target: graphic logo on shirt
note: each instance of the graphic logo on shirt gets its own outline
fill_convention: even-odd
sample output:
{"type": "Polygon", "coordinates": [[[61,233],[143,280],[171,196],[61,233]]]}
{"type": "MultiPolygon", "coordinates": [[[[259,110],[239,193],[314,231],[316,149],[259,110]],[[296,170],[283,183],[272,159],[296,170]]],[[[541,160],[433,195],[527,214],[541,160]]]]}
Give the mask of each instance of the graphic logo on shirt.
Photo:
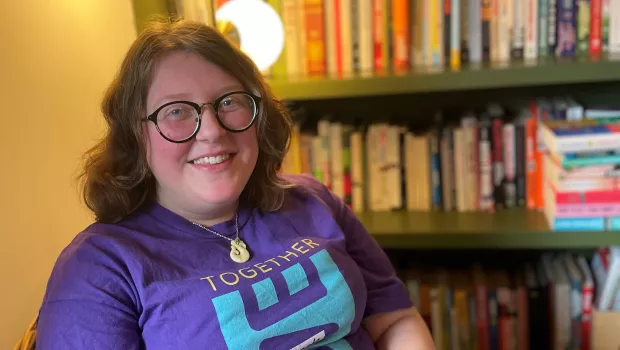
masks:
{"type": "Polygon", "coordinates": [[[278,344],[285,339],[289,341],[294,336],[299,339],[297,344],[293,344],[290,348],[299,349],[327,346],[334,350],[347,350],[353,348],[342,338],[350,332],[355,313],[353,295],[341,272],[327,251],[323,249],[312,255],[306,263],[299,262],[281,271],[281,276],[268,277],[251,285],[251,291],[246,292],[237,290],[217,297],[212,300],[224,339],[229,349],[256,349],[267,348],[266,344],[278,344]]]}

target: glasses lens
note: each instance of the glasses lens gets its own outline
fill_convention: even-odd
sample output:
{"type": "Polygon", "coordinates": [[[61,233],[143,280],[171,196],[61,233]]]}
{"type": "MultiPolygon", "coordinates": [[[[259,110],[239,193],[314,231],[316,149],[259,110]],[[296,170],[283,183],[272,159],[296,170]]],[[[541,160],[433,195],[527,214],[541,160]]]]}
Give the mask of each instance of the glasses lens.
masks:
{"type": "Polygon", "coordinates": [[[228,128],[232,130],[242,130],[248,127],[253,121],[257,113],[257,107],[255,102],[250,95],[243,93],[234,93],[224,98],[219,104],[217,110],[220,121],[228,128]]]}
{"type": "Polygon", "coordinates": [[[184,140],[192,136],[198,125],[199,116],[195,108],[188,104],[184,103],[174,103],[163,108],[157,115],[157,124],[161,133],[171,140],[178,141],[184,140]]]}

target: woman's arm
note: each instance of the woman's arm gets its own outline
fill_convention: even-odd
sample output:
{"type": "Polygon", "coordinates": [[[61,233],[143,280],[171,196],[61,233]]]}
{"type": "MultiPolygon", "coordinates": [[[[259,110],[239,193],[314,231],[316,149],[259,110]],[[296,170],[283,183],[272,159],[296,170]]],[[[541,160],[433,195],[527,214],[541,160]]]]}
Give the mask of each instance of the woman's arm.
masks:
{"type": "Polygon", "coordinates": [[[415,308],[410,308],[387,313],[376,314],[366,318],[363,323],[364,327],[367,331],[378,350],[398,350],[402,349],[431,350],[435,349],[431,335],[425,323],[415,308]]]}

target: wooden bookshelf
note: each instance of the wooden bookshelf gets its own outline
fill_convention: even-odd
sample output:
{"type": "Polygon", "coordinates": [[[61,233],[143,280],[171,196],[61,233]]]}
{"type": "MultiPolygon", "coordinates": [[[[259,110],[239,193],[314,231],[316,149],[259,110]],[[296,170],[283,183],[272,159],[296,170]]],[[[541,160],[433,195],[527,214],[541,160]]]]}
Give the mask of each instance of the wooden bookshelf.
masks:
{"type": "Polygon", "coordinates": [[[550,231],[543,213],[519,209],[499,211],[495,213],[413,212],[402,211],[394,212],[377,212],[359,213],[358,216],[367,229],[383,248],[426,249],[570,249],[593,248],[608,245],[620,245],[620,232],[556,232],[550,231]]]}
{"type": "Polygon", "coordinates": [[[425,70],[413,71],[406,74],[367,77],[355,76],[340,79],[318,78],[274,78],[268,82],[279,99],[308,100],[405,94],[431,92],[442,92],[460,90],[488,89],[587,83],[616,82],[620,81],[620,59],[605,58],[596,61],[588,60],[574,60],[566,61],[542,60],[533,64],[526,64],[522,62],[513,62],[504,66],[486,67],[465,67],[459,71],[443,70],[425,70]]]}

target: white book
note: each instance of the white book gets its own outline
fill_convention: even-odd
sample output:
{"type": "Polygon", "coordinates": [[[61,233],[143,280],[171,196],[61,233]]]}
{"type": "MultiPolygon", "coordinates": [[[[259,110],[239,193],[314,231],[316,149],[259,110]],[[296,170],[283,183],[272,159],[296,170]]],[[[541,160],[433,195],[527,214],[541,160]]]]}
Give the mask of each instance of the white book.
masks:
{"type": "Polygon", "coordinates": [[[282,6],[282,18],[285,35],[285,51],[287,74],[290,77],[299,77],[302,73],[301,58],[304,57],[301,51],[301,34],[302,32],[299,23],[300,12],[298,10],[298,5],[296,1],[283,1],[282,6]]]}
{"type": "Polygon", "coordinates": [[[353,49],[352,30],[351,23],[352,21],[351,0],[340,0],[340,29],[341,39],[340,37],[342,64],[342,72],[343,76],[349,76],[353,74],[353,49]]]}
{"type": "MultiPolygon", "coordinates": [[[[336,20],[335,4],[333,0],[323,1],[324,11],[324,25],[325,47],[325,55],[327,72],[329,76],[337,76],[337,50],[336,43],[337,45],[336,30],[336,20]]],[[[283,1],[285,4],[287,1],[283,1]]]]}
{"type": "Polygon", "coordinates": [[[451,51],[450,54],[451,60],[450,64],[452,67],[452,56],[455,51],[459,57],[457,62],[460,62],[461,41],[460,32],[461,27],[460,24],[461,19],[460,10],[461,12],[460,4],[461,0],[451,0],[450,28],[450,47],[451,51]]]}
{"type": "Polygon", "coordinates": [[[524,58],[529,61],[538,59],[538,22],[539,18],[538,13],[538,4],[537,0],[524,0],[526,3],[525,32],[524,58]]]}
{"type": "Polygon", "coordinates": [[[504,193],[507,207],[516,207],[516,158],[515,135],[515,123],[506,123],[503,127],[503,148],[504,174],[505,178],[504,187],[504,193]]]}
{"type": "Polygon", "coordinates": [[[497,59],[501,62],[507,62],[510,60],[511,48],[511,33],[512,29],[513,7],[512,0],[498,0],[499,11],[498,38],[498,54],[497,59]]]}
{"type": "Polygon", "coordinates": [[[364,199],[364,169],[365,163],[363,157],[363,136],[361,131],[357,130],[351,133],[350,138],[351,166],[351,182],[352,186],[351,193],[351,202],[352,210],[356,212],[362,212],[365,210],[364,199]]]}
{"type": "Polygon", "coordinates": [[[512,49],[511,47],[512,53],[511,54],[512,58],[516,58],[519,59],[523,57],[525,37],[525,26],[526,4],[524,0],[513,0],[512,27],[512,49]]]}
{"type": "Polygon", "coordinates": [[[620,54],[620,0],[610,0],[609,5],[609,54],[620,54]]]}
{"type": "Polygon", "coordinates": [[[344,169],[343,162],[343,141],[342,137],[343,131],[342,124],[338,122],[334,122],[330,124],[330,133],[329,138],[330,142],[329,146],[331,157],[330,162],[332,173],[332,191],[337,196],[344,199],[344,188],[343,173],[344,169]]]}
{"type": "Polygon", "coordinates": [[[372,33],[372,0],[359,0],[358,6],[359,26],[358,32],[359,36],[358,42],[359,48],[359,65],[362,76],[371,76],[373,72],[373,67],[374,53],[372,33]]]}
{"type": "Polygon", "coordinates": [[[482,36],[481,7],[481,1],[471,0],[469,2],[469,9],[462,9],[469,11],[469,28],[468,26],[469,34],[469,59],[471,63],[480,63],[482,60],[482,36]]]}
{"type": "Polygon", "coordinates": [[[387,169],[384,174],[386,182],[389,187],[387,194],[390,198],[389,209],[397,209],[402,207],[402,203],[401,186],[402,182],[401,169],[400,144],[400,128],[392,125],[386,125],[387,135],[387,157],[386,161],[387,169]]]}

